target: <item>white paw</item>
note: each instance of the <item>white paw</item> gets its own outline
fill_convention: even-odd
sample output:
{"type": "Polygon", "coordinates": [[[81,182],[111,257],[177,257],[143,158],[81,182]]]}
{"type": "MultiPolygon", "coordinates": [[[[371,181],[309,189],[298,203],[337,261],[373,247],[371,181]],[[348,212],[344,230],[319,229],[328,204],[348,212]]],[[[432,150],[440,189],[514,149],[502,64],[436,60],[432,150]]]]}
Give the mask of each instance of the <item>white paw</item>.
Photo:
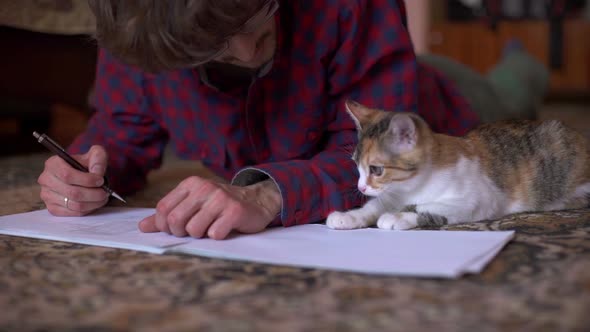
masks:
{"type": "Polygon", "coordinates": [[[380,216],[377,222],[377,226],[382,229],[393,230],[406,230],[414,228],[417,226],[417,219],[418,215],[416,213],[406,212],[401,213],[386,213],[380,216]]]}
{"type": "Polygon", "coordinates": [[[354,229],[364,227],[363,222],[356,217],[349,213],[336,211],[329,214],[326,223],[327,226],[333,229],[345,230],[350,229],[354,229]]]}

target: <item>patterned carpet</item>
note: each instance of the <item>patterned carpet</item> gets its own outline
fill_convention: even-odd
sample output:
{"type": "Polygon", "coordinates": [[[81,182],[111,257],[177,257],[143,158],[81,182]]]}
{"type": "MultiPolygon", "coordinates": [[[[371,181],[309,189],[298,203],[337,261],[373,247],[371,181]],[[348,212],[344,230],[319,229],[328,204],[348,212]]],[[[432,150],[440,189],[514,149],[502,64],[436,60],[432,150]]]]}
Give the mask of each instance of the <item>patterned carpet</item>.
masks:
{"type": "MultiPolygon", "coordinates": [[[[131,251],[6,236],[0,236],[0,331],[292,331],[588,331],[590,323],[590,209],[563,212],[519,215],[495,221],[444,227],[449,230],[516,230],[516,237],[481,274],[453,280],[388,277],[265,265],[178,255],[153,255],[131,251]]],[[[43,208],[35,181],[47,155],[41,154],[1,159],[0,215],[43,208]]],[[[154,174],[147,189],[130,199],[131,206],[152,206],[179,179],[189,174],[202,174],[203,170],[197,163],[171,162],[165,169],[154,174]]]]}
{"type": "MultiPolygon", "coordinates": [[[[152,255],[138,252],[5,236],[0,236],[0,331],[272,331],[479,331],[590,331],[590,209],[539,214],[523,214],[494,221],[445,227],[449,230],[516,230],[516,237],[481,274],[450,280],[388,277],[273,266],[177,255],[152,255]]],[[[17,10],[8,5],[0,7],[0,21],[8,25],[53,33],[84,33],[90,21],[76,1],[27,1],[17,10]],[[40,18],[34,7],[39,7],[45,15],[40,18]]],[[[36,180],[48,154],[0,158],[0,215],[43,209],[36,180]]],[[[199,164],[174,161],[151,177],[149,188],[129,199],[131,206],[153,207],[160,197],[187,174],[204,174],[199,164]]],[[[590,106],[572,110],[560,106],[547,108],[540,118],[561,118],[590,137],[590,106]]],[[[2,0],[3,5],[17,2],[2,0]]]]}

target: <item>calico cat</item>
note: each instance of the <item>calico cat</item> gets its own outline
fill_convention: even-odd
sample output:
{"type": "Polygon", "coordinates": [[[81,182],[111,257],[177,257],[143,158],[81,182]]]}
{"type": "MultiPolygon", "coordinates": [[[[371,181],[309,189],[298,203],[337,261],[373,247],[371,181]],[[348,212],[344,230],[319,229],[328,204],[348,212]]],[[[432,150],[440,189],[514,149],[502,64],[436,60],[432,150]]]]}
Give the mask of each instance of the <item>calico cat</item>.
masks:
{"type": "Polygon", "coordinates": [[[343,212],[332,212],[325,221],[328,226],[335,229],[365,228],[375,225],[382,229],[405,230],[421,226],[431,226],[494,219],[510,214],[528,211],[547,211],[587,207],[590,196],[590,156],[586,139],[557,121],[534,122],[530,121],[512,121],[483,125],[462,138],[433,133],[423,119],[414,114],[388,112],[369,108],[354,102],[347,102],[345,106],[357,125],[359,141],[353,154],[359,173],[358,188],[363,194],[373,197],[361,208],[343,212]]]}

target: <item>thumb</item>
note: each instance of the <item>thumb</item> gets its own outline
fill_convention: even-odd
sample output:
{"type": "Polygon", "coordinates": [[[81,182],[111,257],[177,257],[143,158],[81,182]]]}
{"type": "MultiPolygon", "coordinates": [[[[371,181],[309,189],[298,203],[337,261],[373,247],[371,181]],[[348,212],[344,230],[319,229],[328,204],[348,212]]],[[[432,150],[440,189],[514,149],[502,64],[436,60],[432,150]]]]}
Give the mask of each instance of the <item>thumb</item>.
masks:
{"type": "Polygon", "coordinates": [[[87,153],[88,165],[89,172],[100,176],[104,176],[106,170],[108,158],[106,150],[101,146],[97,145],[93,145],[87,153]]]}

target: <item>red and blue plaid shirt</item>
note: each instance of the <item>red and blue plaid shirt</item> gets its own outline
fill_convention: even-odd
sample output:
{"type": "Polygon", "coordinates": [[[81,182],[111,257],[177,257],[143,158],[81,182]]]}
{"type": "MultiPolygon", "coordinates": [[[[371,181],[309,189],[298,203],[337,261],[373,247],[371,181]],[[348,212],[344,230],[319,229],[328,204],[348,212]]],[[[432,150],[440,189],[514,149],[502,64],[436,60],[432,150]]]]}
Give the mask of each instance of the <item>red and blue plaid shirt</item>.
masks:
{"type": "Polygon", "coordinates": [[[122,193],[130,193],[141,188],[149,171],[160,167],[165,144],[170,144],[181,158],[202,161],[214,171],[241,186],[261,180],[260,174],[272,178],[279,187],[283,201],[280,219],[285,226],[321,221],[333,210],[345,210],[361,205],[362,199],[356,188],[358,174],[350,154],[357,139],[354,124],[344,109],[344,100],[352,99],[371,106],[393,111],[416,111],[438,132],[462,135],[478,121],[464,98],[459,95],[453,85],[432,68],[417,63],[408,32],[403,1],[383,0],[312,0],[306,1],[282,1],[276,18],[278,32],[277,51],[270,71],[244,87],[224,92],[208,85],[195,67],[156,74],[148,74],[134,67],[122,64],[104,51],[100,52],[97,68],[95,105],[97,109],[84,133],[78,137],[70,148],[71,152],[84,153],[93,143],[105,146],[109,154],[108,176],[113,189],[122,193]]]}

